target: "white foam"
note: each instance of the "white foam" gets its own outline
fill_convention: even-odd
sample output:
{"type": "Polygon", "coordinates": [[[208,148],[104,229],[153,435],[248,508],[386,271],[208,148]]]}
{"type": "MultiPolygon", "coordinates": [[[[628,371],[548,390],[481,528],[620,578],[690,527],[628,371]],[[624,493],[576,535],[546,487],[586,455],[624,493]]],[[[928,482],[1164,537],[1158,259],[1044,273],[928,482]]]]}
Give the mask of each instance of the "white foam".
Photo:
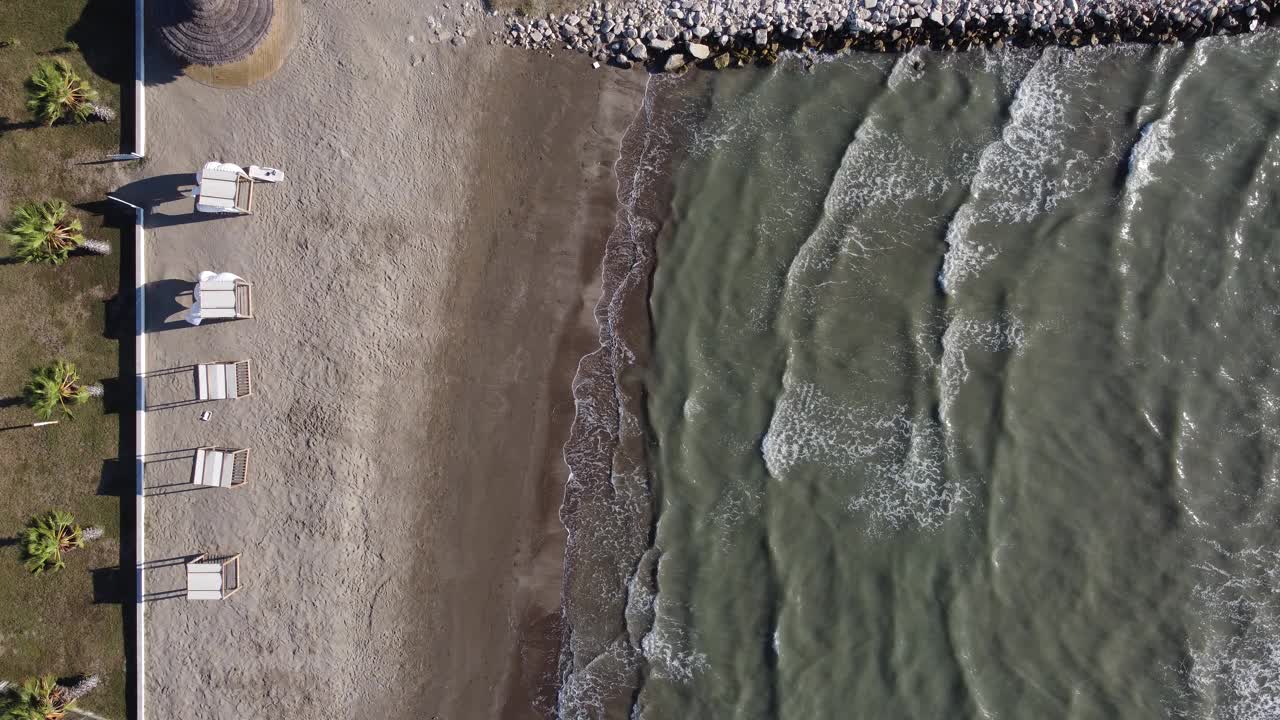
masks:
{"type": "Polygon", "coordinates": [[[837,400],[812,383],[785,383],[762,445],[763,459],[772,477],[783,482],[799,467],[815,464],[834,477],[863,483],[860,491],[849,499],[848,511],[865,518],[867,533],[874,535],[906,529],[935,530],[973,497],[965,482],[945,477],[946,450],[941,429],[936,422],[926,417],[908,415],[907,407],[877,408],[859,406],[837,400]]]}
{"type": "Polygon", "coordinates": [[[948,324],[942,336],[942,354],[939,370],[939,412],[944,425],[950,426],[951,407],[970,375],[966,354],[974,349],[991,353],[1011,351],[1020,355],[1025,345],[1025,329],[1022,321],[1012,314],[1007,314],[1002,320],[977,320],[961,317],[954,318],[948,324]]]}
{"type": "Polygon", "coordinates": [[[1187,642],[1191,660],[1188,666],[1169,670],[1186,678],[1170,714],[1180,718],[1202,718],[1206,720],[1271,720],[1280,716],[1280,554],[1269,548],[1252,548],[1231,552],[1214,543],[1210,543],[1220,556],[1216,562],[1203,562],[1195,566],[1204,579],[1194,587],[1193,596],[1200,611],[1200,622],[1187,642]]]}
{"type": "Polygon", "coordinates": [[[1092,157],[1073,145],[1070,115],[1087,112],[1093,124],[1121,122],[1119,111],[1099,105],[1080,91],[1079,84],[1093,82],[1101,67],[1123,51],[1114,46],[1106,48],[1087,48],[1068,52],[1053,48],[1044,51],[1017,87],[1001,137],[984,148],[970,186],[970,198],[957,214],[946,234],[948,249],[938,286],[950,294],[997,256],[999,249],[973,238],[974,228],[984,223],[1027,223],[1055,210],[1065,200],[1090,186],[1097,172],[1109,161],[1109,154],[1092,157]]]}
{"type": "Polygon", "coordinates": [[[645,635],[641,642],[641,649],[650,669],[651,678],[683,683],[689,682],[698,674],[710,669],[706,654],[693,649],[693,638],[688,628],[676,616],[670,604],[660,596],[655,603],[654,625],[651,631],[645,635]]]}
{"type": "Polygon", "coordinates": [[[972,492],[964,483],[948,479],[945,473],[946,450],[940,427],[932,421],[917,420],[910,423],[903,456],[887,458],[873,466],[875,471],[862,493],[852,498],[847,506],[850,512],[867,516],[869,534],[878,535],[890,530],[894,531],[907,529],[936,530],[949,517],[972,500],[972,492]]]}
{"type": "Polygon", "coordinates": [[[1128,164],[1128,175],[1125,193],[1135,193],[1156,181],[1156,169],[1172,160],[1173,152],[1169,142],[1171,131],[1171,121],[1167,118],[1161,118],[1143,126],[1138,140],[1131,151],[1128,164]]]}
{"type": "Polygon", "coordinates": [[[561,720],[591,720],[606,716],[606,701],[621,688],[631,684],[633,675],[640,663],[638,655],[625,640],[619,638],[583,667],[565,675],[557,696],[557,717],[561,720]]]}

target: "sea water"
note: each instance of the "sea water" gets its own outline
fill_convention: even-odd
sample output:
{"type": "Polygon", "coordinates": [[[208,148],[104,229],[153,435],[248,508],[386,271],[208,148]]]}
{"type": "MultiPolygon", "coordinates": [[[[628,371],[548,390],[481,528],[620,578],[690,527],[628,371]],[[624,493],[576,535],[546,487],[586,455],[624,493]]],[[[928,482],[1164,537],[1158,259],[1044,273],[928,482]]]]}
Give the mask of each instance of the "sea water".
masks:
{"type": "Polygon", "coordinates": [[[1262,33],[1179,46],[856,55],[690,79],[655,79],[619,162],[621,206],[600,308],[602,347],[578,375],[579,421],[566,455],[574,472],[563,516],[570,530],[560,717],[705,718],[1218,718],[1280,718],[1280,139],[1280,34],[1262,33]]]}

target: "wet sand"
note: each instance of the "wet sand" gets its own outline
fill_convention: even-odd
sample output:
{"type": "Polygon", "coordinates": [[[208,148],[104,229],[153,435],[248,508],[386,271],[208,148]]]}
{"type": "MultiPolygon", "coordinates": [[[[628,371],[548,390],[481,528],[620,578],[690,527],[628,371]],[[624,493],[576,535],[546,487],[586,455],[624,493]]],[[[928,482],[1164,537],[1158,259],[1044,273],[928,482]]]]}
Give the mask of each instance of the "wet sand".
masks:
{"type": "MultiPolygon", "coordinates": [[[[148,88],[150,158],[137,179],[118,194],[148,207],[148,362],[155,376],[148,381],[147,548],[147,711],[159,717],[348,717],[399,713],[422,718],[539,717],[554,703],[564,532],[558,518],[566,470],[560,454],[573,413],[570,385],[578,359],[597,345],[590,311],[597,299],[600,256],[613,219],[615,190],[611,172],[622,133],[639,106],[645,77],[473,43],[459,49],[407,42],[428,9],[397,1],[351,11],[338,2],[308,3],[299,45],[277,76],[245,90],[219,90],[182,78],[148,88]],[[181,195],[200,163],[212,159],[281,167],[289,180],[256,190],[254,216],[219,219],[192,215],[192,199],[181,195]],[[189,327],[180,318],[192,280],[200,270],[231,271],[254,283],[255,319],[189,327]],[[201,552],[242,553],[244,589],[222,602],[198,603],[170,597],[183,589],[182,559],[201,552]],[[202,444],[251,447],[250,484],[233,490],[188,488],[193,451],[202,444]],[[241,358],[254,361],[255,392],[239,402],[193,403],[192,363],[241,358]]],[[[154,82],[169,79],[156,59],[154,82]]]]}

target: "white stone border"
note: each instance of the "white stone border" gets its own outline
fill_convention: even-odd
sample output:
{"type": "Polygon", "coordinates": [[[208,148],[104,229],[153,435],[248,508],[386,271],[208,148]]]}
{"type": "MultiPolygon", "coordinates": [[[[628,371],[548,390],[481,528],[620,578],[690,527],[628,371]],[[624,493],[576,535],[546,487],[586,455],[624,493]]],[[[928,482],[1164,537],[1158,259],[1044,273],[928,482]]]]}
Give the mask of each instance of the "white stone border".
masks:
{"type": "Polygon", "coordinates": [[[135,408],[135,562],[136,566],[135,639],[135,660],[133,682],[135,720],[145,720],[145,525],[144,460],[147,449],[146,422],[146,384],[147,358],[146,317],[146,269],[145,214],[142,208],[134,206],[135,212],[135,408]]]}
{"type": "Polygon", "coordinates": [[[138,159],[146,155],[146,148],[145,75],[145,0],[135,0],[135,76],[134,115],[135,131],[133,153],[138,159]]]}
{"type": "MultiPolygon", "coordinates": [[[[145,720],[146,713],[145,630],[145,524],[144,461],[147,447],[146,428],[146,374],[147,368],[146,301],[145,290],[147,281],[145,227],[145,210],[135,205],[112,197],[135,210],[135,350],[135,494],[135,551],[134,668],[131,691],[134,701],[134,720],[145,720]]],[[[134,139],[132,156],[140,159],[146,156],[145,49],[145,0],[135,0],[135,20],[134,139]]]]}
{"type": "Polygon", "coordinates": [[[134,292],[135,314],[135,384],[134,415],[136,452],[135,461],[135,618],[135,668],[132,690],[135,702],[134,720],[145,720],[145,600],[145,531],[144,460],[146,452],[146,393],[145,389],[147,365],[146,346],[146,248],[144,223],[145,215],[143,208],[108,194],[107,198],[134,209],[135,215],[135,283],[134,292]]]}

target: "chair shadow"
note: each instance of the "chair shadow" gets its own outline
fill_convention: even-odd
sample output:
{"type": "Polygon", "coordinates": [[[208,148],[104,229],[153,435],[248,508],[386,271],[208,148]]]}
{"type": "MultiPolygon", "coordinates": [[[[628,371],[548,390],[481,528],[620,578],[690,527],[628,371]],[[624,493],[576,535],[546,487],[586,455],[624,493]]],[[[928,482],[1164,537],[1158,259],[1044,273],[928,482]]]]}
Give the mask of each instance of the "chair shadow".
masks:
{"type": "Polygon", "coordinates": [[[144,473],[143,497],[151,497],[203,490],[208,488],[192,483],[190,478],[194,468],[194,463],[197,447],[188,449],[163,451],[149,454],[143,457],[144,466],[158,465],[162,463],[178,462],[191,463],[191,470],[181,471],[175,469],[162,473],[168,476],[161,482],[146,483],[147,473],[144,473]],[[176,482],[169,482],[175,478],[183,478],[176,482]]]}
{"type": "Polygon", "coordinates": [[[151,370],[140,375],[145,378],[150,378],[182,373],[183,372],[194,372],[197,367],[196,363],[187,365],[177,366],[170,368],[151,370]]]}
{"type": "MultiPolygon", "coordinates": [[[[109,194],[143,209],[149,213],[158,205],[181,200],[190,196],[189,190],[183,191],[194,187],[196,183],[195,172],[189,173],[174,173],[144,178],[124,185],[109,194]]],[[[194,210],[194,198],[192,204],[194,210]]]]}
{"type": "Polygon", "coordinates": [[[147,306],[145,332],[151,333],[184,328],[195,327],[182,319],[168,320],[173,316],[187,309],[176,300],[181,295],[191,293],[195,286],[195,282],[189,280],[173,279],[164,279],[147,283],[144,290],[147,306]]]}
{"type": "MultiPolygon", "coordinates": [[[[196,174],[192,172],[161,175],[145,178],[122,186],[109,194],[146,210],[144,226],[149,229],[249,216],[239,213],[205,213],[195,211],[195,199],[192,191],[196,184],[196,174]],[[172,212],[173,208],[159,209],[163,206],[170,205],[181,201],[190,202],[190,212],[172,212]]],[[[91,207],[110,200],[86,204],[91,207]]]]}
{"type": "Polygon", "coordinates": [[[200,556],[199,552],[187,555],[181,555],[158,559],[150,560],[141,563],[141,569],[146,570],[151,570],[180,565],[184,565],[188,562],[200,556]]]}
{"type": "Polygon", "coordinates": [[[185,373],[190,375],[192,397],[165,402],[147,403],[145,407],[147,411],[161,410],[204,403],[210,401],[200,399],[197,394],[195,371],[198,365],[192,364],[151,371],[141,377],[148,379],[162,378],[185,373]]]}
{"type": "Polygon", "coordinates": [[[169,227],[200,222],[204,222],[241,217],[247,217],[247,215],[232,213],[207,213],[193,211],[189,213],[179,214],[172,214],[157,212],[149,212],[146,216],[145,228],[150,229],[169,227]]]}
{"type": "MultiPolygon", "coordinates": [[[[178,570],[188,562],[197,558],[200,554],[190,554],[146,561],[140,564],[140,569],[145,583],[146,578],[152,571],[173,569],[178,570]]],[[[186,594],[186,587],[146,592],[141,597],[141,602],[150,602],[171,599],[184,598],[186,594]]],[[[164,575],[170,574],[165,571],[164,575]]]]}

